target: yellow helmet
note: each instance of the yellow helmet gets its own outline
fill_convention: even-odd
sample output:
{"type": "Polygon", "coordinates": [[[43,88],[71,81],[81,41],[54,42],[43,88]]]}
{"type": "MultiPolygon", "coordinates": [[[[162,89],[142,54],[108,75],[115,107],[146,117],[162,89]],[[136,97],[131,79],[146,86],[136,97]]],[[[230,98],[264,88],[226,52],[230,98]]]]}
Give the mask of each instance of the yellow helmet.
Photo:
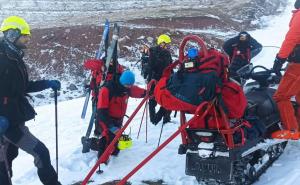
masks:
{"type": "Polygon", "coordinates": [[[19,29],[21,33],[21,35],[30,35],[30,28],[26,21],[22,18],[18,16],[11,16],[7,18],[2,22],[1,28],[0,26],[0,31],[4,32],[10,29],[19,29]]]}
{"type": "Polygon", "coordinates": [[[118,144],[118,149],[120,150],[124,150],[130,148],[131,148],[133,143],[131,138],[127,135],[123,134],[120,138],[118,144]]]}
{"type": "Polygon", "coordinates": [[[159,36],[157,40],[157,44],[160,45],[162,43],[166,43],[167,44],[171,43],[171,39],[168,35],[164,34],[163,34],[159,36]]]}

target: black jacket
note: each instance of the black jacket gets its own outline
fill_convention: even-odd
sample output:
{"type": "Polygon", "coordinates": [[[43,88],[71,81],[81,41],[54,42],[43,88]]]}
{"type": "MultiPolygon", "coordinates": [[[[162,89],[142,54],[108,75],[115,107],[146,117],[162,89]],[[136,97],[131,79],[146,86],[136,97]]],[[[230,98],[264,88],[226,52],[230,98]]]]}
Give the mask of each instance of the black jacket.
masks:
{"type": "Polygon", "coordinates": [[[164,70],[168,65],[172,63],[172,58],[170,52],[166,49],[164,49],[159,46],[155,46],[155,47],[150,48],[149,61],[149,72],[148,81],[150,81],[152,79],[159,80],[161,77],[164,70]]]}
{"type": "Polygon", "coordinates": [[[23,60],[23,52],[5,40],[1,40],[0,43],[0,115],[6,117],[10,121],[11,125],[17,125],[34,118],[36,114],[33,108],[29,103],[26,97],[27,93],[33,92],[37,92],[45,89],[49,87],[46,80],[34,81],[28,81],[28,75],[27,70],[23,60]]]}
{"type": "MultiPolygon", "coordinates": [[[[246,53],[246,49],[250,49],[250,56],[251,58],[249,60],[257,55],[262,49],[262,45],[258,42],[252,37],[248,34],[248,37],[247,41],[242,42],[239,40],[239,36],[234,37],[224,42],[223,46],[223,50],[227,53],[230,58],[231,61],[234,53],[234,49],[236,48],[242,52],[242,53],[246,53]]],[[[245,33],[247,34],[246,31],[245,33]]]]}

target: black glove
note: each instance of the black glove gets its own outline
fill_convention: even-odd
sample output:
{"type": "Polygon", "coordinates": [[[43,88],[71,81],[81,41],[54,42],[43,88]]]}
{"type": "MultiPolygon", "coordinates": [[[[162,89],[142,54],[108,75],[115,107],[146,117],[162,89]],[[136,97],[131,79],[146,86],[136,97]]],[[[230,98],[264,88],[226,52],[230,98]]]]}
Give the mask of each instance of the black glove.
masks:
{"type": "Polygon", "coordinates": [[[282,76],[280,70],[281,72],[282,67],[286,60],[285,58],[281,58],[277,56],[276,57],[274,61],[273,68],[274,73],[278,76],[282,76]]]}
{"type": "Polygon", "coordinates": [[[56,80],[48,80],[47,83],[48,87],[53,89],[54,90],[60,90],[61,86],[61,85],[60,81],[56,80]]]}

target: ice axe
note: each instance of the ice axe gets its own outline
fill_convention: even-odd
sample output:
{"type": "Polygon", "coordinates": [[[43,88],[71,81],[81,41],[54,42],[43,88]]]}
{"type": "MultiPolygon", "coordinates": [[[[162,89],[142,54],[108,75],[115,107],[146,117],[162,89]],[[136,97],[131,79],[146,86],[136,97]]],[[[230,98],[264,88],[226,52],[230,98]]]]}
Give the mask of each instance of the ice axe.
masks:
{"type": "Polygon", "coordinates": [[[5,117],[1,116],[0,117],[0,143],[1,141],[0,145],[1,155],[3,156],[6,170],[7,172],[9,184],[12,185],[11,178],[10,166],[9,166],[6,155],[5,151],[5,147],[3,139],[3,135],[4,135],[9,126],[9,122],[8,121],[5,117]]]}

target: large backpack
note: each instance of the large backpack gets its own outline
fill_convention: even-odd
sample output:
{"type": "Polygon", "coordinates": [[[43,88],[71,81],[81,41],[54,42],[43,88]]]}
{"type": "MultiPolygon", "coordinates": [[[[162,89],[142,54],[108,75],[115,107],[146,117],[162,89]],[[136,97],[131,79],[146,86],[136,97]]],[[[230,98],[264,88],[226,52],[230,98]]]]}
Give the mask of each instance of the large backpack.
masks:
{"type": "MultiPolygon", "coordinates": [[[[223,81],[227,80],[227,68],[229,61],[227,56],[214,49],[207,49],[203,41],[198,36],[191,36],[190,39],[198,42],[201,47],[201,51],[198,55],[199,57],[195,60],[192,68],[185,68],[188,61],[186,56],[181,52],[179,60],[166,68],[160,80],[157,84],[154,93],[157,102],[165,108],[169,110],[176,110],[181,111],[194,112],[199,104],[203,102],[212,100],[220,90],[223,81]],[[171,70],[177,66],[178,64],[181,68],[176,72],[172,74],[171,70]]],[[[185,45],[188,40],[187,38],[181,45],[185,45]]],[[[180,50],[184,50],[182,46],[180,50]]]]}
{"type": "Polygon", "coordinates": [[[204,101],[210,101],[218,95],[222,102],[225,110],[230,118],[239,118],[243,116],[245,109],[247,105],[247,101],[241,87],[233,82],[228,81],[227,70],[229,63],[228,57],[215,49],[207,49],[200,37],[195,36],[191,36],[182,42],[180,50],[183,51],[183,47],[189,39],[198,42],[201,46],[201,50],[195,63],[193,68],[187,69],[183,69],[187,58],[182,52],[179,58],[179,60],[168,66],[165,70],[161,78],[155,87],[154,94],[156,101],[165,108],[169,110],[174,110],[194,113],[197,107],[204,101]],[[181,66],[178,72],[172,73],[172,69],[179,65],[181,66]]]}

